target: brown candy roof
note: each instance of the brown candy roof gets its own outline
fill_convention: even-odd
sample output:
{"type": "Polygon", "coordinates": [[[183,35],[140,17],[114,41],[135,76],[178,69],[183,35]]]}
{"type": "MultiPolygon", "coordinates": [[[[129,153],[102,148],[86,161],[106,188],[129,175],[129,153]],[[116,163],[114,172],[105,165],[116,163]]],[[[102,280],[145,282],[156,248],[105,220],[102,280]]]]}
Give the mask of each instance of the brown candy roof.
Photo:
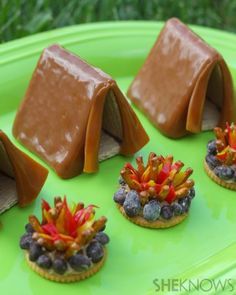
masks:
{"type": "Polygon", "coordinates": [[[191,132],[195,133],[199,132],[203,129],[211,129],[216,125],[224,125],[225,121],[232,121],[236,112],[233,103],[233,88],[231,75],[225,62],[221,55],[207,44],[198,36],[185,25],[177,19],[173,18],[166,23],[143,65],[131,85],[128,91],[128,95],[133,102],[145,113],[156,127],[167,136],[174,137],[179,137],[191,132]]]}
{"type": "Polygon", "coordinates": [[[148,142],[148,137],[134,112],[112,78],[100,70],[91,66],[81,59],[57,45],[53,45],[44,50],[39,60],[24,99],[17,113],[13,129],[14,136],[24,145],[44,159],[56,172],[60,176],[64,178],[72,177],[82,172],[95,172],[98,168],[98,161],[118,153],[125,155],[133,154],[148,142]]]}
{"type": "Polygon", "coordinates": [[[46,169],[32,159],[27,155],[21,151],[12,143],[4,132],[0,130],[0,213],[6,210],[18,202],[20,206],[25,206],[32,202],[38,195],[47,177],[48,173],[47,169],[46,169]]]}

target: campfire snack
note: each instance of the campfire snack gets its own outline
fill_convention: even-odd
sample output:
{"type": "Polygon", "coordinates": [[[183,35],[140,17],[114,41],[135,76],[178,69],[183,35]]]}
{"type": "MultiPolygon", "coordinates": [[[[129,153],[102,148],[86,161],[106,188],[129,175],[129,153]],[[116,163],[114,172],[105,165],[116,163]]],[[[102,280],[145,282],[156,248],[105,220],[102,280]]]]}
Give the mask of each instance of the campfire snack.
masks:
{"type": "Polygon", "coordinates": [[[146,115],[155,126],[165,135],[169,137],[176,138],[183,136],[189,133],[197,133],[203,130],[210,130],[217,126],[224,126],[226,121],[232,121],[235,117],[235,108],[233,100],[233,85],[231,75],[227,66],[223,58],[215,49],[210,46],[201,38],[176,18],[172,18],[166,22],[147,58],[128,90],[128,96],[146,115]]]}
{"type": "Polygon", "coordinates": [[[61,178],[70,178],[79,174],[83,171],[89,173],[98,171],[98,162],[118,154],[130,155],[142,148],[149,140],[147,135],[134,112],[114,80],[102,71],[90,65],[77,56],[56,45],[52,45],[44,50],[39,60],[22,103],[17,113],[13,128],[13,134],[21,143],[48,163],[61,178]]]}
{"type": "Polygon", "coordinates": [[[108,236],[103,232],[107,219],[104,217],[95,220],[95,210],[96,206],[92,205],[85,207],[83,203],[74,204],[70,209],[65,196],[63,200],[59,197],[54,197],[54,207],[51,207],[44,199],[42,202],[42,219],[41,223],[35,216],[29,216],[29,224],[26,225],[26,233],[21,237],[20,246],[26,253],[26,259],[29,266],[36,272],[43,277],[47,279],[64,283],[82,280],[96,273],[101,268],[105,261],[106,257],[106,249],[105,245],[109,242],[108,236]]]}
{"type": "Polygon", "coordinates": [[[46,169],[27,155],[21,151],[12,143],[8,137],[4,132],[0,130],[0,214],[7,210],[13,206],[18,203],[21,208],[31,203],[38,195],[46,180],[48,174],[48,170],[46,169]]]}
{"type": "Polygon", "coordinates": [[[122,214],[129,220],[138,225],[151,228],[165,228],[173,226],[181,222],[187,217],[191,202],[195,195],[194,181],[189,178],[193,171],[190,167],[183,171],[181,170],[184,165],[181,161],[173,162],[173,156],[158,156],[154,153],[150,153],[146,167],[141,156],[136,158],[137,170],[128,162],[121,171],[121,176],[119,180],[119,188],[113,198],[122,214]]]}
{"type": "Polygon", "coordinates": [[[215,181],[216,183],[229,189],[236,190],[236,125],[232,122],[230,126],[227,122],[225,130],[223,130],[217,126],[214,130],[215,135],[217,139],[210,140],[207,146],[207,153],[204,164],[205,170],[209,177],[215,181]]]}

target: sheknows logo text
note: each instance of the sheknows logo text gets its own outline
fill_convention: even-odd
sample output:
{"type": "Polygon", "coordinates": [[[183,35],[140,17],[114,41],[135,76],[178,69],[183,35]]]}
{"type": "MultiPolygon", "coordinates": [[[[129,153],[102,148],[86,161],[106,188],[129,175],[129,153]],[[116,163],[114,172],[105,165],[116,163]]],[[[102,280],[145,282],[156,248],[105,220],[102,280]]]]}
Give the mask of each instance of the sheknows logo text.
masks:
{"type": "Polygon", "coordinates": [[[215,292],[224,291],[233,292],[234,290],[234,283],[233,279],[220,279],[216,280],[210,279],[199,279],[193,280],[171,279],[157,279],[157,278],[153,280],[153,284],[155,285],[155,291],[158,292],[177,292],[184,291],[188,292],[193,291],[210,292],[214,291],[215,292]]]}

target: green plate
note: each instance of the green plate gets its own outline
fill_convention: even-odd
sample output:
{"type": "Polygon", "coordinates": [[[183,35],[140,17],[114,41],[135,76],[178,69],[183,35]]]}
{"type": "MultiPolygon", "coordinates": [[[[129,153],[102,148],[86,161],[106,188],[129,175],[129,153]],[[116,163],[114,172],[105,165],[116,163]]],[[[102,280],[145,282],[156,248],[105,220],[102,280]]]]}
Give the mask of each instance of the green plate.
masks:
{"type": "MultiPolygon", "coordinates": [[[[150,123],[141,112],[135,109],[151,140],[139,153],[146,157],[150,151],[165,155],[170,154],[194,169],[193,179],[196,183],[196,194],[189,217],[182,224],[167,230],[151,230],[139,227],[126,220],[118,211],[112,199],[113,195],[117,188],[117,179],[121,168],[126,161],[134,161],[134,158],[115,157],[102,163],[99,172],[93,175],[84,175],[68,180],[61,180],[51,170],[47,181],[36,202],[25,210],[15,207],[0,216],[3,226],[0,233],[0,286],[1,294],[18,294],[21,289],[24,295],[33,294],[156,294],[161,282],[175,284],[174,289],[183,290],[177,294],[188,292],[185,288],[175,285],[180,283],[179,279],[200,279],[202,290],[209,290],[209,294],[217,294],[216,290],[209,279],[214,279],[216,284],[219,279],[236,292],[236,285],[230,287],[232,281],[224,281],[236,278],[236,199],[235,192],[222,188],[209,179],[203,169],[203,162],[207,141],[214,136],[211,132],[203,133],[176,140],[169,139],[160,134],[150,123]],[[100,206],[96,213],[108,216],[107,231],[111,239],[108,249],[109,254],[105,265],[98,274],[82,282],[64,285],[45,280],[29,269],[19,248],[19,239],[24,230],[28,215],[32,213],[39,214],[41,198],[52,200],[54,195],[65,195],[71,200],[81,200],[87,204],[94,203],[100,206]],[[176,279],[176,281],[167,281],[167,279],[176,279]]],[[[43,33],[4,44],[0,46],[0,126],[21,149],[26,150],[12,138],[11,129],[16,110],[23,96],[36,63],[43,48],[51,43],[59,43],[114,77],[123,91],[125,91],[150,50],[163,24],[154,22],[120,22],[118,23],[106,23],[76,26],[43,33]]],[[[203,38],[222,53],[229,65],[233,75],[236,80],[236,36],[208,28],[192,27],[203,38]]],[[[168,285],[162,289],[168,294],[168,285]]],[[[218,290],[219,294],[224,294],[222,290],[218,290]]]]}

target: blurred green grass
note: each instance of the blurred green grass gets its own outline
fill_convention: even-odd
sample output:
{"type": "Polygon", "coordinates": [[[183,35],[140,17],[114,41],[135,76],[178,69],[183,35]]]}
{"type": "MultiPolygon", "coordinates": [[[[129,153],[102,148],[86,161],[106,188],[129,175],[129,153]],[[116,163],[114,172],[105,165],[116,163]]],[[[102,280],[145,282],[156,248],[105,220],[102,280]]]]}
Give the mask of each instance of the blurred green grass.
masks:
{"type": "Polygon", "coordinates": [[[97,21],[120,20],[165,20],[173,16],[179,17],[184,22],[217,28],[229,31],[236,32],[236,0],[154,0],[0,0],[0,43],[32,34],[60,27],[71,25],[97,21]]]}

